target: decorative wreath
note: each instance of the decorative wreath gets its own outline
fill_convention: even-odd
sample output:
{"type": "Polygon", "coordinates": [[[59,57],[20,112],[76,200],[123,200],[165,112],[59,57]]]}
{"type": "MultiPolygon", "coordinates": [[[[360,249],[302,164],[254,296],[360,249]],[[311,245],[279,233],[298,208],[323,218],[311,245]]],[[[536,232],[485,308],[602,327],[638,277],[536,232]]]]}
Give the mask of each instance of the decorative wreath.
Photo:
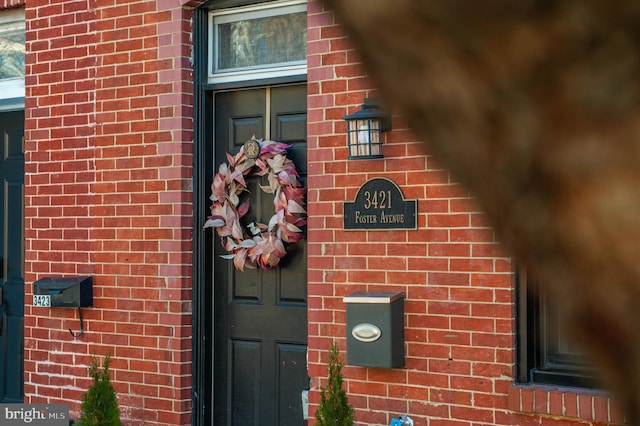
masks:
{"type": "Polygon", "coordinates": [[[222,255],[226,259],[232,259],[237,270],[256,266],[263,270],[275,268],[286,254],[284,243],[295,243],[303,238],[302,226],[306,225],[306,211],[304,207],[305,190],[297,179],[299,175],[294,164],[287,156],[287,150],[291,145],[273,141],[252,138],[244,144],[235,156],[227,154],[227,163],[221,163],[211,186],[211,214],[203,228],[215,228],[228,255],[222,255]],[[240,219],[249,211],[250,203],[249,198],[241,202],[240,195],[248,189],[244,177],[252,172],[258,176],[267,176],[268,186],[259,185],[264,192],[274,194],[275,213],[269,221],[268,225],[253,222],[248,225],[248,232],[240,225],[240,219]]]}

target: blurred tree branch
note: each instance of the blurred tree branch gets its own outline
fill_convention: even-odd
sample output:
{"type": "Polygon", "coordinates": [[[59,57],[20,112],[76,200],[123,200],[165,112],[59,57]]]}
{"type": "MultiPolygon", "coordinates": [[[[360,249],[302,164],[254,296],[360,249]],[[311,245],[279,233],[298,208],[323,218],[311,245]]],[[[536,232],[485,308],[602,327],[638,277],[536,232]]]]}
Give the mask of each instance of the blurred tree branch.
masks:
{"type": "Polygon", "coordinates": [[[634,424],[640,424],[640,96],[640,2],[524,0],[447,1],[423,0],[326,0],[353,40],[388,105],[402,114],[443,164],[474,193],[487,213],[502,242],[551,292],[570,317],[570,330],[588,350],[634,424]]]}

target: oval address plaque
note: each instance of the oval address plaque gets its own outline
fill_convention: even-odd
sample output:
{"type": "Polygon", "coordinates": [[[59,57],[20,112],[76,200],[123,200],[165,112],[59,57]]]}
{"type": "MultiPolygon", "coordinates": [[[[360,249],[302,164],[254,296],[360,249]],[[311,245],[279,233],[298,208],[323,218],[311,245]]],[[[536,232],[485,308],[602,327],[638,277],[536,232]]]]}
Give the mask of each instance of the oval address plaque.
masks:
{"type": "Polygon", "coordinates": [[[353,327],[352,332],[352,336],[359,341],[367,343],[376,341],[380,338],[382,333],[380,329],[376,326],[372,324],[368,323],[362,323],[353,327]]]}

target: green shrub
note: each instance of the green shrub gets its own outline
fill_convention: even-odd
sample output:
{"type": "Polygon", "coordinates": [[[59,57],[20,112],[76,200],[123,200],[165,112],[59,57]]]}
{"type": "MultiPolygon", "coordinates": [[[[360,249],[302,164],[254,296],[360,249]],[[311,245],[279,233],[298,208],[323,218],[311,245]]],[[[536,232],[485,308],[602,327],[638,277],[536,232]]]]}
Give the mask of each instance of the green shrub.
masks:
{"type": "Polygon", "coordinates": [[[349,426],[354,424],[354,411],[353,407],[349,405],[346,393],[342,388],[343,379],[342,372],[343,364],[339,357],[339,351],[336,343],[334,341],[330,352],[330,356],[328,368],[328,383],[326,388],[322,386],[319,406],[315,413],[315,417],[318,425],[323,426],[349,426]]]}
{"type": "Polygon", "coordinates": [[[100,370],[95,354],[91,358],[91,363],[89,369],[89,374],[93,379],[93,383],[83,396],[81,408],[81,417],[77,423],[81,426],[119,426],[123,425],[120,419],[120,413],[115,390],[112,385],[109,372],[110,358],[110,354],[107,354],[104,361],[104,368],[100,370]]]}

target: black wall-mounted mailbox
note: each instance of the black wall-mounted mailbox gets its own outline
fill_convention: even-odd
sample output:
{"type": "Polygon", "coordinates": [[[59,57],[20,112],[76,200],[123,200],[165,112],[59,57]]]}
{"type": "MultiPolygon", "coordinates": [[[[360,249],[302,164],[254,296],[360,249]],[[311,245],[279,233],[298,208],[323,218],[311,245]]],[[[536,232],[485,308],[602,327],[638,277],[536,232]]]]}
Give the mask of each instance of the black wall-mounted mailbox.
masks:
{"type": "Polygon", "coordinates": [[[88,307],[93,306],[93,281],[91,276],[73,276],[71,277],[47,277],[34,282],[34,306],[55,307],[88,307]]]}
{"type": "Polygon", "coordinates": [[[347,365],[386,368],[402,368],[405,362],[404,345],[404,294],[400,292],[356,292],[342,299],[346,304],[347,352],[347,365]]]}

